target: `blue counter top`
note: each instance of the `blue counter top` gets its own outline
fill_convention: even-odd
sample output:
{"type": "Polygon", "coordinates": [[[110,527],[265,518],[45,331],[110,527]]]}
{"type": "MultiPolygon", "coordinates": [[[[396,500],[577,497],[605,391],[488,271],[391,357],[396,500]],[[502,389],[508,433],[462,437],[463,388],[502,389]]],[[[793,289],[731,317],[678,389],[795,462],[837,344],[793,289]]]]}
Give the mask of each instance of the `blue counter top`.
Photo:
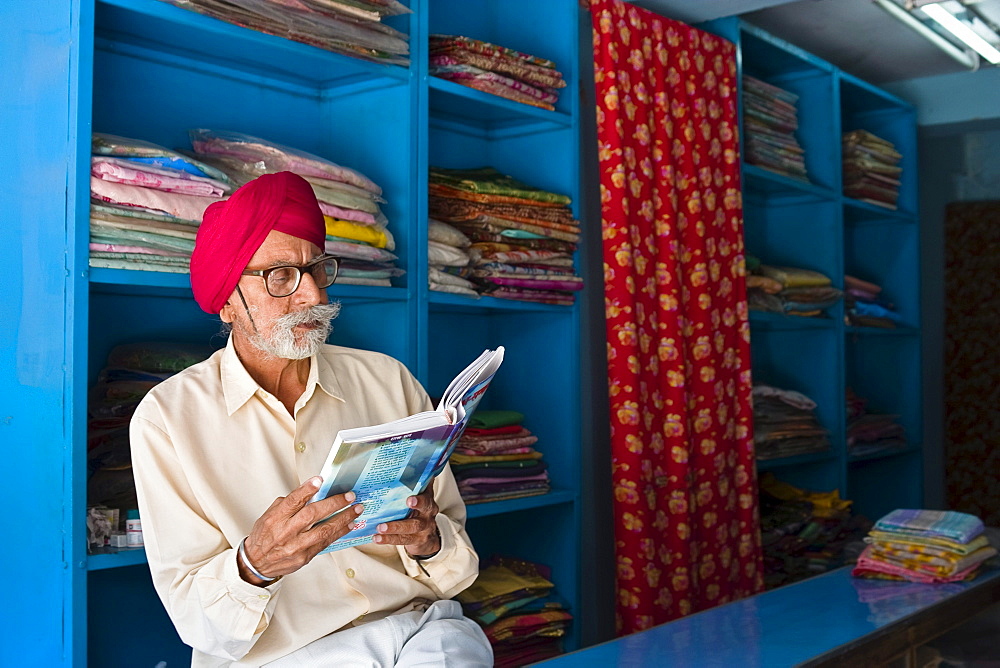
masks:
{"type": "Polygon", "coordinates": [[[835,571],[696,614],[641,632],[565,655],[535,665],[550,668],[574,666],[629,667],[666,666],[673,668],[716,667],[767,668],[798,665],[851,646],[873,636],[890,632],[896,627],[905,628],[922,613],[967,594],[989,592],[980,603],[1000,601],[1000,569],[986,570],[971,582],[927,585],[914,583],[856,579],[850,576],[850,566],[835,571]]]}

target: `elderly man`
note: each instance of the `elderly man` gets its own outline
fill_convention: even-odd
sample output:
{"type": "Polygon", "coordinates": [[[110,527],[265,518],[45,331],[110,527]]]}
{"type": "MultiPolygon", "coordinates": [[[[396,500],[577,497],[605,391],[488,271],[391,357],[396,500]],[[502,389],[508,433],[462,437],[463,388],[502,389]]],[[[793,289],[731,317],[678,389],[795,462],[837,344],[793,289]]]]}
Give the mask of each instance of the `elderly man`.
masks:
{"type": "Polygon", "coordinates": [[[193,648],[192,666],[490,666],[493,656],[484,633],[449,598],[470,585],[478,574],[478,558],[464,529],[465,509],[448,468],[423,495],[410,497],[411,518],[380,525],[372,544],[318,555],[332,541],[350,532],[353,519],[363,510],[350,493],[307,504],[321,482],[317,475],[337,430],[380,423],[432,408],[425,392],[402,364],[385,355],[324,344],[339,306],[329,304],[325,289],[336,279],[337,260],[323,253],[326,226],[310,185],[295,174],[285,172],[258,177],[206,211],[190,264],[194,298],[206,312],[217,313],[232,329],[226,348],[158,385],[140,404],[131,423],[132,456],[146,549],[155,587],[182,640],[193,648]],[[346,508],[326,523],[316,522],[346,508]]]}

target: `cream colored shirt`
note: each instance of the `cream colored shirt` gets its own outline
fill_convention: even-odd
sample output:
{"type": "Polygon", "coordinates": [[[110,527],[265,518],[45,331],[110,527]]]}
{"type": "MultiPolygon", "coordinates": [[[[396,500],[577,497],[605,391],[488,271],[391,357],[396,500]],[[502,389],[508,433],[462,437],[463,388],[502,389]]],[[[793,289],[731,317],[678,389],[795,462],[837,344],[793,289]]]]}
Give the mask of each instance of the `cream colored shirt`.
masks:
{"type": "Polygon", "coordinates": [[[425,392],[402,364],[383,354],[327,345],[312,359],[306,388],[291,416],[278,399],[261,389],[241,364],[230,342],[224,350],[157,385],[139,404],[131,423],[132,458],[147,556],[154,586],[182,640],[194,648],[192,666],[257,666],[280,657],[345,626],[425,607],[428,601],[449,598],[469,586],[478,574],[478,558],[464,529],[466,511],[449,468],[434,481],[442,548],[434,558],[418,563],[400,547],[370,544],[319,555],[298,571],[263,589],[242,581],[236,566],[236,547],[272,502],[319,473],[338,429],[372,425],[432,408],[425,392]]]}

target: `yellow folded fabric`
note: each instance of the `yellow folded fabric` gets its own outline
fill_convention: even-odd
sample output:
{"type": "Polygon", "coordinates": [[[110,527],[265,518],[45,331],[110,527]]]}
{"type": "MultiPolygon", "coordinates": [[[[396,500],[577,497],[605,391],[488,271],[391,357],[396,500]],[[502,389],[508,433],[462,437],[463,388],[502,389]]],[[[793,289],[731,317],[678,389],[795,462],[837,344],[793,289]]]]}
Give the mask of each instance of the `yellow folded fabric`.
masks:
{"type": "Polygon", "coordinates": [[[350,239],[363,242],[378,248],[385,248],[387,244],[387,236],[381,228],[338,219],[328,216],[324,216],[326,235],[350,239]]]}
{"type": "Polygon", "coordinates": [[[907,545],[926,545],[944,548],[963,555],[969,554],[990,544],[985,535],[981,535],[966,544],[940,537],[928,536],[918,536],[872,530],[868,535],[866,542],[876,542],[895,543],[907,545]]]}
{"type": "Polygon", "coordinates": [[[508,568],[492,565],[481,571],[475,582],[466,589],[455,596],[460,602],[469,603],[483,601],[526,589],[535,590],[547,590],[553,587],[553,583],[539,576],[523,575],[516,573],[508,568]]]}
{"type": "Polygon", "coordinates": [[[822,287],[831,285],[831,279],[819,272],[793,267],[761,265],[758,271],[765,276],[779,281],[785,288],[800,287],[822,287]]]}

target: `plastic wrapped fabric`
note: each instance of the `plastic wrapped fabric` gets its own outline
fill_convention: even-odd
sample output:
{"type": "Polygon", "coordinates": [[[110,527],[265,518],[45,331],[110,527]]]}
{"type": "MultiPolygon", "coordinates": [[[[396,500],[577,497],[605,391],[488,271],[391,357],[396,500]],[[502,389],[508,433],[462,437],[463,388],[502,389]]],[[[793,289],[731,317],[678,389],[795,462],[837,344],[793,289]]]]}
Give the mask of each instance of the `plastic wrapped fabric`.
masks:
{"type": "Polygon", "coordinates": [[[179,170],[142,165],[137,165],[124,159],[105,156],[96,156],[91,158],[91,171],[92,175],[107,181],[190,195],[212,197],[220,197],[231,191],[231,185],[221,181],[193,175],[179,170]]]}
{"type": "Polygon", "coordinates": [[[290,171],[305,177],[316,177],[349,183],[377,195],[383,194],[381,188],[367,177],[355,170],[342,166],[310,153],[271,142],[245,134],[205,129],[194,129],[189,132],[193,148],[197,153],[238,159],[248,163],[262,163],[265,169],[272,171],[290,171]]]}
{"type": "Polygon", "coordinates": [[[92,153],[96,155],[148,159],[151,164],[166,167],[179,163],[195,170],[198,175],[226,183],[230,182],[228,175],[224,172],[214,167],[176,151],[171,150],[151,142],[104,133],[94,132],[92,136],[92,153]]]}
{"type": "Polygon", "coordinates": [[[433,219],[428,219],[428,239],[434,241],[457,248],[466,248],[471,245],[471,241],[458,229],[446,223],[433,219]]]}

